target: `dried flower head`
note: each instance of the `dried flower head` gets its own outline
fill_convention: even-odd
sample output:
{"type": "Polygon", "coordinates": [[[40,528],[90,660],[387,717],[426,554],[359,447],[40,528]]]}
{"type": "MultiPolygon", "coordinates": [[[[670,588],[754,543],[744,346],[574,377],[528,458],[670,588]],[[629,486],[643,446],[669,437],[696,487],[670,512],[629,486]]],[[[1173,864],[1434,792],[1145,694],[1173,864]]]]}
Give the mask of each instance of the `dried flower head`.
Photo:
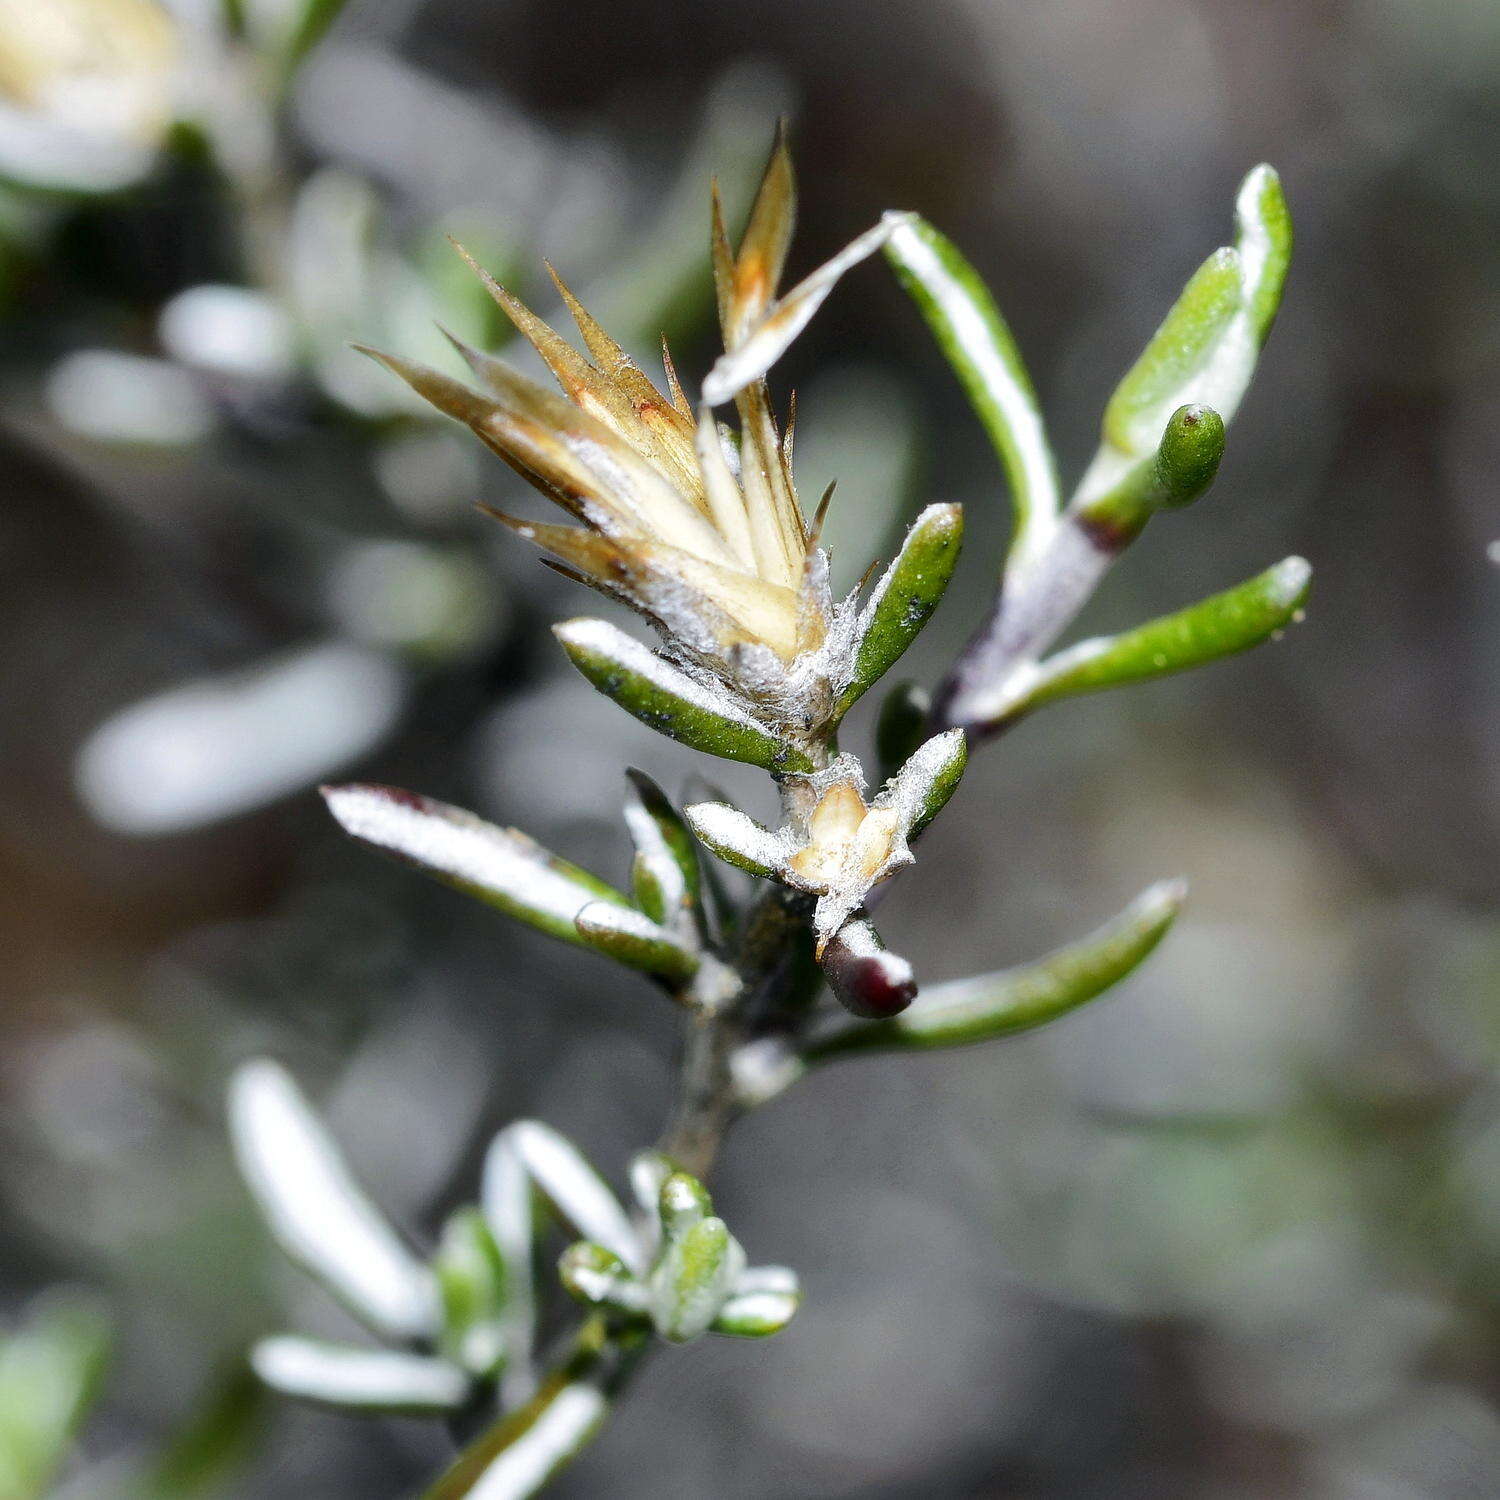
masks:
{"type": "Polygon", "coordinates": [[[554,270],[553,279],[588,353],[582,353],[476,265],[492,296],[556,377],[562,394],[551,392],[485,353],[453,341],[484,388],[482,393],[429,368],[384,353],[375,355],[433,404],[463,422],[529,482],[583,524],[577,527],[496,517],[552,554],[554,568],[636,609],[656,626],[671,657],[692,673],[725,686],[768,724],[798,734],[821,726],[853,676],[856,615],[852,599],[835,604],[829,588],[827,558],[817,545],[824,506],[809,521],[798,498],[792,472],[794,412],[781,427],[773,413],[764,373],[806,323],[843,271],[887,240],[900,216],[882,222],[782,298],[775,299],[795,219],[795,186],[784,135],[779,134],[737,254],[730,249],[717,192],[713,199],[712,254],[726,353],[710,374],[695,413],[663,343],[665,393],[595,321],[554,270]],[[712,406],[733,399],[741,422],[737,433],[716,419],[712,406]]]}

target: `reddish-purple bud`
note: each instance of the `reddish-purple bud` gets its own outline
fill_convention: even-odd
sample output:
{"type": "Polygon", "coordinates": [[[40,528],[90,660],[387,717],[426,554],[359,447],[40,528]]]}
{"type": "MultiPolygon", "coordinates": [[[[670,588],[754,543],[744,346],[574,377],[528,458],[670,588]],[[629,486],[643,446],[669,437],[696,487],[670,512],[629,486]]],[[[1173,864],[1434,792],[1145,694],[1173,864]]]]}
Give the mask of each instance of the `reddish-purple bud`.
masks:
{"type": "Polygon", "coordinates": [[[866,1019],[888,1019],[905,1010],[917,996],[917,985],[912,967],[907,960],[886,950],[870,922],[859,918],[846,924],[828,943],[819,963],[837,1000],[854,1015],[866,1019]]]}

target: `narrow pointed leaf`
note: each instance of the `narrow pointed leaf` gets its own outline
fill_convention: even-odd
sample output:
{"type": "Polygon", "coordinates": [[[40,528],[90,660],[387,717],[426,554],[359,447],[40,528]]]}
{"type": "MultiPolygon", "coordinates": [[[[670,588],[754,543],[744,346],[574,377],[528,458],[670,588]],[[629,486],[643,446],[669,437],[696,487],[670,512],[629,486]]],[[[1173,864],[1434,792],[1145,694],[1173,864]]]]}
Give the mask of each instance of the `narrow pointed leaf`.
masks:
{"type": "Polygon", "coordinates": [[[595,902],[582,909],[575,920],[578,931],[588,946],[624,965],[652,975],[674,985],[683,983],[695,973],[701,963],[698,954],[685,946],[680,940],[641,911],[625,910],[607,903],[595,902]]]}
{"type": "Polygon", "coordinates": [[[778,836],[738,809],[723,803],[700,803],[685,807],[684,812],[695,835],[714,854],[727,863],[762,878],[771,877],[785,856],[787,850],[778,836]]]}
{"type": "Polygon", "coordinates": [[[394,1229],[356,1185],[338,1149],[288,1074],[276,1064],[264,1059],[241,1066],[232,1081],[229,1096],[229,1127],[240,1169],[283,1252],[329,1288],[375,1331],[400,1339],[426,1338],[438,1333],[440,1318],[434,1277],[412,1255],[394,1229]]]}
{"type": "Polygon", "coordinates": [[[1310,589],[1311,567],[1304,559],[1292,556],[1244,583],[1177,612],[1118,635],[1082,641],[1042,663],[1017,700],[999,714],[999,722],[1010,721],[1050,701],[1176,673],[1245,651],[1267,640],[1298,619],[1310,589]]]}
{"type": "Polygon", "coordinates": [[[742,713],[727,697],[719,697],[613,626],[599,620],[577,619],[554,626],[554,631],[575,666],[596,688],[644,723],[668,736],[703,752],[756,765],[773,772],[788,774],[812,772],[814,765],[806,755],[742,713]]]}
{"type": "Polygon", "coordinates": [[[574,920],[585,905],[601,901],[622,909],[631,907],[628,898],[585,870],[554,855],[515,829],[498,827],[462,809],[403,790],[371,784],[350,784],[322,789],[330,811],[349,835],[538,929],[569,942],[585,944],[574,920]]]}
{"type": "Polygon", "coordinates": [[[1279,308],[1293,248],[1293,234],[1290,214],[1277,172],[1265,163],[1254,168],[1243,181],[1236,202],[1237,246],[1241,254],[1246,286],[1246,301],[1256,342],[1263,344],[1279,308]]]}
{"type": "Polygon", "coordinates": [[[1151,887],[1117,918],[1088,937],[1030,965],[929,988],[919,1003],[893,1019],[847,1029],[813,1044],[806,1053],[810,1062],[867,1050],[920,1049],[966,1044],[1014,1034],[1053,1021],[1100,995],[1131,973],[1155,948],[1175,920],[1185,897],[1185,884],[1171,880],[1151,887]]]}
{"type": "Polygon", "coordinates": [[[1035,393],[1010,330],[977,273],[952,243],[923,219],[912,218],[894,231],[884,250],[904,289],[912,296],[963,387],[1000,458],[1010,488],[1015,517],[1011,550],[1014,557],[1033,551],[1058,511],[1059,495],[1055,465],[1035,393]]]}
{"type": "Polygon", "coordinates": [[[911,526],[898,556],[881,579],[861,619],[861,634],[856,653],[852,678],[839,699],[838,714],[842,714],[895,664],[920,632],[942,598],[956,566],[962,539],[963,522],[961,507],[955,504],[938,504],[926,508],[911,526]]]}
{"type": "Polygon", "coordinates": [[[294,1336],[281,1336],[260,1341],[251,1352],[251,1364],[260,1380],[285,1395],[326,1406],[369,1414],[440,1416],[458,1409],[468,1398],[470,1385],[467,1375],[449,1361],[399,1352],[344,1346],[294,1336]]]}

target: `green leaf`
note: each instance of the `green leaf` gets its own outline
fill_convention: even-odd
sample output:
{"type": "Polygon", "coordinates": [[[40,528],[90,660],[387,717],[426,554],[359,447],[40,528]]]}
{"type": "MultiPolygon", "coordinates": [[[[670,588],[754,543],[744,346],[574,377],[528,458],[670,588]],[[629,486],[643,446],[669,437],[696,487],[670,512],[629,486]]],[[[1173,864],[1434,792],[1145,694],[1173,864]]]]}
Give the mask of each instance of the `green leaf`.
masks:
{"type": "Polygon", "coordinates": [[[708,1216],[679,1231],[669,1231],[660,1260],[652,1272],[650,1282],[653,1321],[662,1337],[673,1343],[687,1342],[706,1331],[720,1312],[744,1267],[744,1254],[722,1219],[708,1216]]]}
{"type": "Polygon", "coordinates": [[[443,1308],[443,1333],[440,1345],[445,1356],[482,1379],[492,1377],[505,1360],[504,1325],[507,1275],[504,1259],[483,1216],[477,1208],[465,1207],[451,1215],[444,1226],[433,1265],[443,1308]]]}
{"type": "Polygon", "coordinates": [[[590,873],[554,855],[517,830],[498,827],[462,809],[400,789],[370,784],[350,784],[323,788],[323,796],[336,820],[350,836],[557,938],[584,944],[574,920],[586,904],[601,901],[629,910],[628,898],[590,873]]]}
{"type": "Polygon", "coordinates": [[[345,1346],[294,1336],[280,1336],[260,1341],[252,1350],[251,1363],[260,1380],[286,1396],[333,1408],[371,1414],[441,1416],[460,1408],[469,1397],[469,1377],[449,1361],[389,1350],[345,1346]]]}
{"type": "Polygon", "coordinates": [[[911,681],[903,681],[892,688],[885,697],[878,716],[875,731],[877,757],[883,774],[888,779],[918,749],[925,735],[931,710],[931,697],[927,691],[911,681]]]}
{"type": "Polygon", "coordinates": [[[1204,372],[1236,316],[1242,309],[1241,260],[1236,249],[1217,249],[1196,272],[1134,366],[1120,382],[1105,411],[1104,430],[1107,441],[1126,454],[1143,455],[1156,448],[1166,413],[1179,404],[1179,393],[1191,390],[1194,377],[1204,372]]]}
{"type": "Polygon", "coordinates": [[[493,1426],[460,1455],[453,1465],[425,1493],[422,1500],[527,1500],[545,1487],[587,1444],[602,1424],[608,1409],[608,1398],[594,1375],[595,1360],[580,1356],[543,1384],[535,1396],[493,1426]]]}
{"type": "Polygon", "coordinates": [[[852,677],[839,700],[836,717],[841,715],[895,664],[920,632],[942,598],[956,565],[962,539],[963,523],[961,507],[955,504],[938,504],[927,507],[911,526],[898,556],[882,578],[863,614],[852,677]]]}
{"type": "Polygon", "coordinates": [[[744,1338],[762,1338],[775,1334],[788,1324],[800,1306],[801,1295],[796,1274],[787,1267],[764,1266],[750,1268],[742,1274],[732,1293],[711,1325],[713,1332],[744,1338]]]}
{"type": "Polygon", "coordinates": [[[1185,897],[1185,884],[1177,880],[1154,885],[1113,921],[1081,941],[1058,950],[1034,964],[929,988],[915,1005],[891,1019],[846,1029],[814,1043],[805,1054],[811,1062],[868,1050],[921,1049],[966,1044],[1010,1035],[1051,1022],[1098,996],[1124,978],[1150,954],[1175,920],[1185,897]]]}
{"type": "Polygon", "coordinates": [[[1279,308],[1293,248],[1293,233],[1290,214],[1278,174],[1270,165],[1260,164],[1246,176],[1237,195],[1236,212],[1237,243],[1245,270],[1246,296],[1253,332],[1258,343],[1263,345],[1279,308]]]}
{"type": "Polygon", "coordinates": [[[370,1328],[389,1337],[405,1340],[429,1338],[438,1332],[441,1317],[432,1273],[413,1256],[394,1229],[356,1184],[339,1150],[289,1075],[273,1061],[259,1060],[243,1065],[232,1078],[229,1094],[230,1133],[240,1170],[281,1250],[335,1293],[370,1328]]]}
{"type": "Polygon", "coordinates": [[[1028,552],[1055,516],[1059,502],[1055,465],[1034,391],[1010,331],[978,274],[951,242],[924,220],[914,217],[894,231],[884,250],[902,285],[913,298],[960,381],[1001,460],[1010,487],[1015,514],[1012,555],[1028,552]]]}
{"type": "Polygon", "coordinates": [[[1195,275],[1109,403],[1104,418],[1103,445],[1079,488],[1080,499],[1088,504],[1119,484],[1130,464],[1149,457],[1171,412],[1187,401],[1212,406],[1227,424],[1238,409],[1280,302],[1292,248],[1291,223],[1277,174],[1264,164],[1247,175],[1236,197],[1236,246],[1217,250],[1195,275]]]}
{"type": "Polygon", "coordinates": [[[728,697],[716,695],[613,626],[595,619],[580,618],[554,626],[554,631],[574,665],[598,689],[632,715],[664,735],[706,753],[755,765],[777,774],[806,774],[816,768],[805,754],[744,714],[728,697]]]}
{"type": "Polygon", "coordinates": [[[594,902],[583,908],[575,918],[578,931],[588,946],[624,965],[652,975],[674,985],[681,984],[691,978],[701,964],[699,955],[682,944],[670,931],[654,922],[644,912],[623,909],[604,902],[594,902]]]}
{"type": "Polygon", "coordinates": [[[771,877],[785,857],[786,849],[781,839],[753,818],[728,803],[694,803],[683,810],[692,830],[705,847],[726,863],[761,878],[771,877]]]}
{"type": "Polygon", "coordinates": [[[300,65],[318,44],[341,12],[348,0],[301,0],[288,35],[284,50],[284,70],[289,75],[300,65]]]}
{"type": "Polygon", "coordinates": [[[1297,620],[1310,590],[1311,567],[1303,558],[1292,556],[1246,582],[1178,611],[1118,635],[1082,641],[1039,665],[1036,675],[1017,700],[999,714],[994,722],[1009,722],[1049,701],[1168,675],[1212,662],[1258,645],[1297,620]]]}
{"type": "Polygon", "coordinates": [[[565,1290],[577,1300],[587,1305],[608,1308],[618,1312],[640,1314],[646,1310],[645,1289],[614,1253],[596,1243],[581,1241],[569,1247],[560,1258],[558,1266],[559,1277],[565,1290]]]}
{"type": "Polygon", "coordinates": [[[928,739],[910,756],[892,783],[890,801],[901,812],[909,840],[917,837],[945,806],[956,790],[967,763],[967,740],[963,729],[952,729],[928,739]]]}
{"type": "Polygon", "coordinates": [[[269,1393],[246,1363],[237,1359],[227,1376],[210,1385],[197,1411],[156,1456],[130,1493],[130,1500],[219,1500],[229,1492],[231,1480],[250,1464],[256,1453],[269,1393]]]}
{"type": "Polygon", "coordinates": [[[662,914],[647,912],[654,920],[665,923],[680,909],[696,907],[700,896],[701,876],[696,845],[690,830],[659,786],[647,774],[631,768],[626,774],[630,785],[625,806],[625,821],[639,858],[645,866],[643,873],[660,893],[662,914]]]}
{"type": "Polygon", "coordinates": [[[18,1329],[0,1341],[0,1494],[18,1500],[41,1500],[67,1453],[81,1423],[96,1398],[108,1359],[111,1340],[108,1318],[93,1300],[76,1293],[52,1293],[34,1301],[18,1329]]]}

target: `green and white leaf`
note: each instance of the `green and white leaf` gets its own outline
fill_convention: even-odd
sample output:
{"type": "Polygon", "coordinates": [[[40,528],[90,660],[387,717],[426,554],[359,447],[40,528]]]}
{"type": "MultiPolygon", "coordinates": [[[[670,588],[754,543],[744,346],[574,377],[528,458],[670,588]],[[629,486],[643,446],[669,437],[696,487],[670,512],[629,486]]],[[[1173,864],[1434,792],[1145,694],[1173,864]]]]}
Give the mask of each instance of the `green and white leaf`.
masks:
{"type": "Polygon", "coordinates": [[[579,934],[588,946],[624,965],[652,975],[670,984],[679,985],[690,979],[699,967],[700,957],[672,933],[639,910],[623,909],[606,902],[593,902],[582,909],[575,920],[579,934]]]}
{"type": "Polygon", "coordinates": [[[289,1075],[269,1059],[242,1065],[232,1080],[229,1093],[229,1130],[240,1169],[276,1240],[286,1254],[325,1285],[377,1333],[400,1340],[434,1338],[442,1325],[435,1277],[413,1256],[392,1226],[356,1184],[340,1152],[289,1075]]]}
{"type": "Polygon", "coordinates": [[[963,729],[952,729],[926,740],[908,759],[891,783],[888,790],[876,799],[876,806],[890,806],[898,812],[908,839],[916,837],[943,808],[956,790],[967,763],[967,740],[963,729]]]}
{"type": "Polygon", "coordinates": [[[376,1350],[327,1343],[295,1336],[278,1336],[257,1342],[251,1353],[251,1365],[261,1380],[284,1395],[330,1407],[372,1414],[443,1416],[461,1407],[471,1394],[468,1374],[446,1360],[387,1350],[376,1350]]]}
{"type": "Polygon", "coordinates": [[[1246,582],[1178,611],[1117,635],[1081,641],[1040,664],[1030,676],[1017,679],[1016,696],[997,715],[993,723],[1010,722],[1048,702],[1177,673],[1242,652],[1264,642],[1299,618],[1311,585],[1312,567],[1301,557],[1290,557],[1246,582]]]}
{"type": "Polygon", "coordinates": [[[755,1338],[766,1337],[778,1332],[788,1324],[800,1306],[801,1295],[798,1277],[790,1268],[778,1266],[750,1267],[742,1274],[711,1327],[714,1332],[739,1337],[755,1338]]]}
{"type": "Polygon", "coordinates": [[[790,850],[782,834],[773,832],[740,810],[726,803],[697,803],[684,808],[684,814],[694,834],[716,856],[731,865],[764,879],[773,875],[790,850]]]}
{"type": "Polygon", "coordinates": [[[697,906],[701,877],[696,847],[690,830],[660,787],[645,773],[632,769],[626,773],[630,785],[625,804],[625,821],[639,858],[660,895],[664,913],[655,919],[669,926],[679,911],[697,906]]]}
{"type": "Polygon", "coordinates": [[[596,688],[642,722],[666,736],[708,754],[751,764],[776,773],[808,773],[814,767],[806,755],[745,714],[731,699],[699,683],[614,626],[596,619],[578,618],[552,627],[574,665],[596,688]]]}
{"type": "Polygon", "coordinates": [[[590,1379],[563,1377],[550,1381],[523,1406],[511,1412],[469,1447],[423,1496],[423,1500],[524,1500],[536,1494],[572,1460],[597,1432],[608,1410],[608,1399],[598,1385],[590,1379]]]}
{"type": "Polygon", "coordinates": [[[486,1378],[493,1376],[505,1359],[506,1265],[485,1218],[477,1209],[466,1207],[457,1211],[446,1221],[432,1265],[438,1283],[444,1316],[444,1327],[441,1345],[446,1355],[471,1373],[486,1378]]]}
{"type": "Polygon", "coordinates": [[[1247,175],[1236,198],[1236,246],[1217,250],[1200,268],[1109,402],[1104,416],[1102,445],[1079,488],[1075,504],[1086,505],[1114,489],[1133,464],[1150,457],[1173,410],[1194,401],[1214,408],[1228,424],[1239,407],[1280,301],[1292,248],[1291,222],[1276,172],[1263,164],[1247,175]]]}
{"type": "Polygon", "coordinates": [[[576,918],[585,905],[602,901],[622,909],[632,909],[627,897],[587,871],[555,855],[518,830],[495,826],[474,814],[427,797],[389,787],[367,784],[326,787],[322,793],[337,822],[354,838],[555,937],[583,946],[588,941],[577,929],[576,918]]]}
{"type": "Polygon", "coordinates": [[[840,696],[834,718],[838,718],[896,663],[921,631],[942,598],[956,566],[963,534],[962,508],[954,503],[928,506],[913,523],[894,562],[884,574],[860,617],[851,678],[840,696]]]}
{"type": "Polygon", "coordinates": [[[892,1019],[849,1027],[811,1045],[806,1053],[810,1062],[870,1050],[921,1049],[967,1044],[1015,1034],[1053,1021],[1100,995],[1131,973],[1154,949],[1175,920],[1185,898],[1185,883],[1167,880],[1150,888],[1110,923],[1080,941],[1060,949],[1031,965],[927,988],[909,1009],[892,1019]]]}
{"type": "Polygon", "coordinates": [[[1015,519],[1011,549],[1011,560],[1029,566],[1044,546],[1059,510],[1059,492],[1054,460],[1035,393],[1011,332],[977,272],[947,238],[921,218],[909,216],[893,232],[884,251],[903,286],[913,298],[962,385],[1001,460],[1011,493],[1015,519]]]}

